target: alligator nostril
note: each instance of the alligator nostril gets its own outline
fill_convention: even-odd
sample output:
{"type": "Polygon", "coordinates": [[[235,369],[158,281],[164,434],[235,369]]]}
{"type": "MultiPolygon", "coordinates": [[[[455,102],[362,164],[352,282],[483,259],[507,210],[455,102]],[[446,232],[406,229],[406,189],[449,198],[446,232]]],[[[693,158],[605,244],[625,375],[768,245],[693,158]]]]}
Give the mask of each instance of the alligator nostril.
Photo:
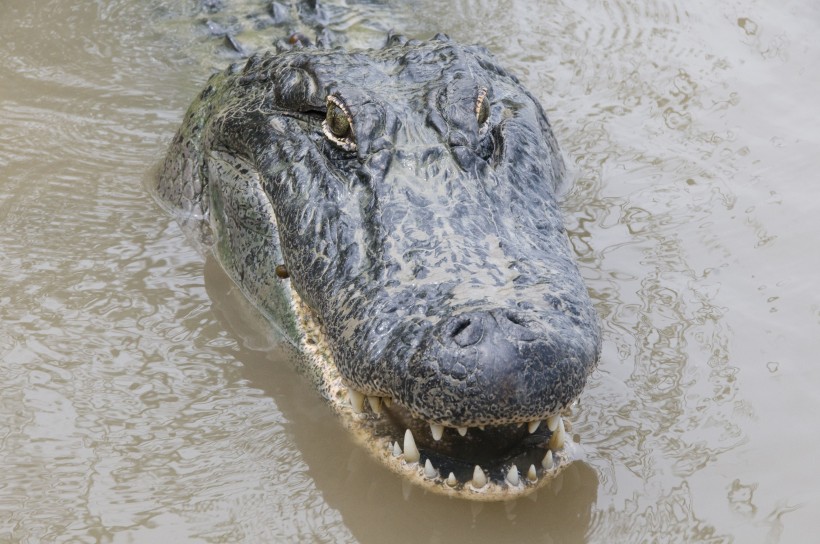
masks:
{"type": "Polygon", "coordinates": [[[503,315],[506,319],[514,324],[521,326],[525,326],[525,322],[524,321],[521,317],[509,312],[507,312],[503,315]]]}
{"type": "Polygon", "coordinates": [[[456,324],[451,331],[450,336],[460,347],[466,347],[474,344],[480,341],[483,335],[483,328],[480,321],[474,321],[469,318],[465,318],[456,324]]]}
{"type": "Polygon", "coordinates": [[[532,326],[532,322],[527,316],[516,312],[508,311],[494,314],[496,318],[496,321],[509,339],[513,339],[519,341],[534,341],[537,337],[532,326]]]}

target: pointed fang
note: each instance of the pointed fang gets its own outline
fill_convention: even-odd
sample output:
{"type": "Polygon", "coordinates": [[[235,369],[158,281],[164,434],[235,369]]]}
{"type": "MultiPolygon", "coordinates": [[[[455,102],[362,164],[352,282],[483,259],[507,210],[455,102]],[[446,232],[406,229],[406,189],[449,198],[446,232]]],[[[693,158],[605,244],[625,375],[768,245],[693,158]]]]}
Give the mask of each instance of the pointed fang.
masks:
{"type": "Polygon", "coordinates": [[[466,427],[457,427],[457,432],[458,430],[459,435],[463,437],[466,436],[468,428],[466,427]]]}
{"type": "Polygon", "coordinates": [[[557,427],[550,438],[549,443],[549,449],[556,451],[562,449],[565,443],[566,435],[563,420],[559,419],[557,427]]]}
{"type": "Polygon", "coordinates": [[[394,457],[398,457],[402,454],[402,450],[397,441],[396,440],[393,444],[392,453],[394,457]]]}
{"type": "Polygon", "coordinates": [[[431,479],[436,478],[438,474],[431,462],[428,458],[425,463],[424,472],[425,477],[431,479]]]}
{"type": "Polygon", "coordinates": [[[431,423],[430,426],[432,436],[435,441],[439,441],[442,438],[444,429],[443,425],[431,423]]]}
{"type": "Polygon", "coordinates": [[[540,420],[536,420],[528,423],[528,428],[529,434],[533,434],[539,427],[541,423],[541,421],[540,420]]]}
{"type": "Polygon", "coordinates": [[[553,455],[551,450],[547,450],[546,454],[542,462],[542,467],[546,470],[550,470],[554,467],[553,455]]]}
{"type": "Polygon", "coordinates": [[[381,414],[380,398],[376,396],[367,396],[367,400],[374,414],[381,414]]]}
{"type": "Polygon", "coordinates": [[[405,434],[404,441],[404,455],[406,463],[413,463],[418,462],[420,458],[420,454],[418,450],[414,439],[411,430],[407,429],[405,434]]]}
{"type": "Polygon", "coordinates": [[[446,484],[451,487],[455,487],[457,484],[457,480],[453,472],[450,472],[448,477],[446,481],[446,484]]]}
{"type": "Polygon", "coordinates": [[[551,416],[547,418],[547,426],[550,431],[553,432],[555,431],[561,418],[561,416],[557,414],[551,416]]]}
{"type": "Polygon", "coordinates": [[[516,486],[520,483],[520,479],[519,472],[516,466],[512,465],[506,476],[507,481],[512,485],[516,486]]]}
{"type": "Polygon", "coordinates": [[[363,410],[365,396],[361,393],[357,391],[352,388],[348,388],[348,396],[350,404],[352,408],[355,413],[361,413],[363,410]]]}
{"type": "Polygon", "coordinates": [[[537,472],[534,464],[531,464],[528,470],[527,475],[527,479],[532,482],[538,481],[537,480],[537,472]]]}
{"type": "Polygon", "coordinates": [[[473,487],[477,489],[483,488],[487,483],[487,478],[485,474],[479,465],[476,465],[474,471],[473,477],[471,482],[473,487]]]}

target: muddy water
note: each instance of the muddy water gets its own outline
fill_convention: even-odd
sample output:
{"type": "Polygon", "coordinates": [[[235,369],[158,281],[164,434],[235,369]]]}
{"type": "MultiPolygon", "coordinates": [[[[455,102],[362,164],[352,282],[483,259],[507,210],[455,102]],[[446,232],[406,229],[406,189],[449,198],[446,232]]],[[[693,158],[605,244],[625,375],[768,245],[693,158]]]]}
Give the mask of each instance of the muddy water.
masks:
{"type": "MultiPolygon", "coordinates": [[[[421,2],[396,6],[387,24],[421,37],[443,30],[462,40],[485,43],[532,89],[548,108],[576,181],[565,197],[571,237],[604,325],[603,359],[572,419],[584,456],[538,497],[483,507],[431,496],[404,486],[352,445],[314,393],[289,365],[288,355],[210,260],[204,260],[148,196],[142,184],[211,67],[225,64],[230,54],[189,22],[196,7],[130,0],[79,3],[11,0],[4,3],[0,20],[0,392],[0,542],[811,542],[820,523],[820,474],[813,455],[820,445],[812,420],[819,407],[820,367],[815,363],[820,334],[818,174],[820,170],[820,44],[815,35],[820,9],[812,0],[705,2],[421,2]]],[[[352,45],[372,44],[377,26],[355,18],[344,21],[352,45]]],[[[383,18],[388,9],[376,6],[369,20],[383,18]]]]}

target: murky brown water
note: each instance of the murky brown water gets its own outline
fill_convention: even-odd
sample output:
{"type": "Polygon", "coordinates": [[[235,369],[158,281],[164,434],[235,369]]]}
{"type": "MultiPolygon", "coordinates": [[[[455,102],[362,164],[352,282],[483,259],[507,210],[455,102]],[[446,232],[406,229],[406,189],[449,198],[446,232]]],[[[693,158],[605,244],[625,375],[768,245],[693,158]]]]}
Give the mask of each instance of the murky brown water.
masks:
{"type": "MultiPolygon", "coordinates": [[[[820,475],[814,454],[820,447],[812,419],[820,407],[820,366],[814,362],[820,342],[820,212],[820,42],[816,38],[820,5],[812,0],[659,1],[422,2],[396,7],[392,26],[424,38],[441,29],[464,41],[486,43],[546,104],[577,180],[565,200],[572,239],[606,330],[603,359],[573,418],[585,457],[536,498],[480,507],[409,490],[355,447],[215,264],[202,259],[149,197],[142,184],[212,66],[224,65],[187,21],[192,6],[168,7],[161,0],[69,3],[52,0],[7,0],[0,9],[0,443],[0,542],[810,542],[820,527],[820,475]]],[[[372,42],[373,30],[351,20],[352,45],[372,42]]]]}

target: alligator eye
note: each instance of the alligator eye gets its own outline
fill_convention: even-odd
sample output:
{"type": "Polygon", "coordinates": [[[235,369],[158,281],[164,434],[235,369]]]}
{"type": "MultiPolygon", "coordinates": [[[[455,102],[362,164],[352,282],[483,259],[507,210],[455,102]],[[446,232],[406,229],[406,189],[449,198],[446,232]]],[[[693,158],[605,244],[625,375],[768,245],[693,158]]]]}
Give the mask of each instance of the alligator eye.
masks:
{"type": "Polygon", "coordinates": [[[480,132],[483,132],[486,127],[489,117],[490,109],[489,100],[487,96],[487,88],[482,88],[479,92],[475,105],[475,112],[480,132]]]}
{"type": "Polygon", "coordinates": [[[347,151],[354,151],[357,147],[353,137],[353,129],[351,116],[347,108],[341,100],[330,94],[327,98],[327,113],[322,125],[323,131],[326,137],[336,145],[347,151]]]}
{"type": "Polygon", "coordinates": [[[350,132],[350,123],[347,117],[339,107],[332,103],[328,105],[327,118],[326,117],[328,128],[334,137],[344,139],[348,137],[350,132]]]}

